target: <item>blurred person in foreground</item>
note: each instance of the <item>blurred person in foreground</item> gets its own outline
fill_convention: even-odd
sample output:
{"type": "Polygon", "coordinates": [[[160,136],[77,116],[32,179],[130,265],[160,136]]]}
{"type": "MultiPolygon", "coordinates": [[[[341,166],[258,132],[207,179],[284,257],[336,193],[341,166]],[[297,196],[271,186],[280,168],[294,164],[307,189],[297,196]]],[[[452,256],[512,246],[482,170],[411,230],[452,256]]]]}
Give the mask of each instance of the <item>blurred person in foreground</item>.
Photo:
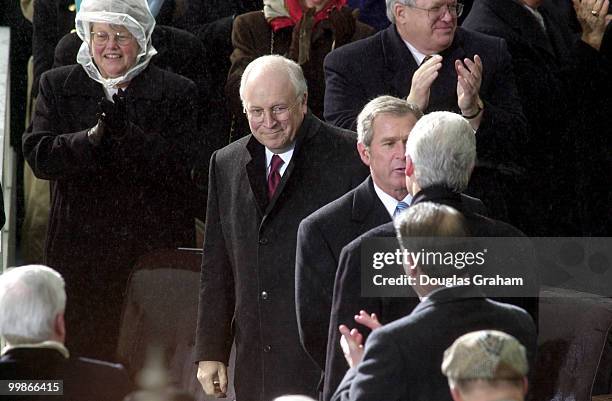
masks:
{"type": "Polygon", "coordinates": [[[69,332],[76,334],[68,342],[74,352],[106,359],[114,359],[123,294],[131,266],[138,257],[155,249],[194,245],[194,219],[188,202],[194,196],[190,173],[197,146],[196,88],[192,81],[149,64],[156,51],[150,40],[155,21],[145,0],[84,0],[76,17],[77,33],[83,41],[77,57],[78,64],[53,69],[42,75],[31,131],[23,137],[24,155],[37,177],[51,181],[52,205],[45,247],[45,263],[61,272],[66,279],[68,296],[74,301],[68,312],[69,332]]]}
{"type": "MultiPolygon", "coordinates": [[[[118,401],[130,391],[131,385],[126,372],[122,366],[92,359],[71,356],[64,343],[68,335],[65,324],[66,297],[63,278],[59,273],[48,267],[40,265],[30,265],[9,269],[0,276],[0,334],[7,343],[0,356],[0,380],[63,380],[63,395],[57,398],[66,401],[118,401]]],[[[43,398],[39,395],[28,397],[24,397],[19,400],[37,400],[43,398]]]]}
{"type": "Polygon", "coordinates": [[[453,401],[524,401],[527,392],[528,384],[527,374],[529,367],[525,348],[516,338],[503,332],[492,330],[483,330],[466,334],[460,337],[445,351],[442,366],[442,373],[447,377],[453,401]]]}

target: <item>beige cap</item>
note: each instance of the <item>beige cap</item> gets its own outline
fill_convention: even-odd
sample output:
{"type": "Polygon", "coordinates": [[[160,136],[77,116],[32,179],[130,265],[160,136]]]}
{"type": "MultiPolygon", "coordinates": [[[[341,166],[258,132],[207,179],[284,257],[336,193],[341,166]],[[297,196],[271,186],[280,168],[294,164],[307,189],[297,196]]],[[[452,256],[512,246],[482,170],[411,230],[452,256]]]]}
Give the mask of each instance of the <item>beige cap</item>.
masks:
{"type": "Polygon", "coordinates": [[[470,332],[460,337],[445,351],[442,366],[442,373],[451,379],[456,380],[481,379],[516,379],[525,376],[528,371],[528,366],[525,348],[517,339],[501,331],[489,330],[470,332]]]}

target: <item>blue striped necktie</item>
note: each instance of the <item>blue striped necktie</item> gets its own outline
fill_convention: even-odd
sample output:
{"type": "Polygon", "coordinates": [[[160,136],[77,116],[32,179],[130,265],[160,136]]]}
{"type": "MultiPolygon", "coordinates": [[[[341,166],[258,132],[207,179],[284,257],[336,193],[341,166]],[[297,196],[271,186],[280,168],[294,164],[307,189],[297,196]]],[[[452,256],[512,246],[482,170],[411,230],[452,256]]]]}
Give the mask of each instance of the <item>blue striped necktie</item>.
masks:
{"type": "Polygon", "coordinates": [[[394,218],[399,215],[402,211],[406,210],[409,206],[406,202],[402,201],[399,201],[397,205],[394,212],[393,216],[394,218]]]}

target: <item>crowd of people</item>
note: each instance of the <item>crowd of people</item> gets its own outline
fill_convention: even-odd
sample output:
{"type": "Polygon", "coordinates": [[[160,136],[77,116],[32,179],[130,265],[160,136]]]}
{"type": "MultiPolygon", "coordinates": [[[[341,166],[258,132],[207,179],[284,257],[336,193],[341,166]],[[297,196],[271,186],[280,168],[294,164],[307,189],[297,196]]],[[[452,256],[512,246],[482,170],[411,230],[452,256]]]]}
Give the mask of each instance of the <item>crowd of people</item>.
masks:
{"type": "Polygon", "coordinates": [[[413,239],[453,237],[606,236],[612,227],[612,156],[608,121],[612,108],[612,38],[608,0],[475,0],[467,5],[453,0],[390,0],[351,2],[343,0],[280,0],[217,2],[166,0],[34,0],[32,116],[22,140],[29,199],[38,199],[26,213],[23,237],[31,251],[40,231],[45,231],[41,255],[24,253],[24,259],[46,264],[16,268],[0,276],[0,333],[8,343],[0,360],[1,378],[47,377],[51,371],[89,382],[88,375],[105,378],[91,396],[67,382],[64,390],[76,399],[120,399],[133,388],[121,367],[78,359],[81,355],[114,362],[127,281],[138,258],[155,250],[202,247],[203,251],[194,356],[198,378],[206,395],[221,397],[227,393],[230,352],[235,345],[234,389],[237,399],[267,401],[295,393],[323,400],[432,399],[445,400],[523,400],[536,351],[539,283],[537,263],[529,252],[513,261],[512,272],[526,282],[521,297],[469,286],[421,285],[421,275],[449,278],[458,272],[418,264],[404,273],[414,279],[400,298],[363,296],[361,255],[372,238],[398,238],[397,248],[429,246],[413,239]],[[49,361],[35,373],[31,360],[49,361]],[[103,382],[119,383],[109,393],[103,382]]]}

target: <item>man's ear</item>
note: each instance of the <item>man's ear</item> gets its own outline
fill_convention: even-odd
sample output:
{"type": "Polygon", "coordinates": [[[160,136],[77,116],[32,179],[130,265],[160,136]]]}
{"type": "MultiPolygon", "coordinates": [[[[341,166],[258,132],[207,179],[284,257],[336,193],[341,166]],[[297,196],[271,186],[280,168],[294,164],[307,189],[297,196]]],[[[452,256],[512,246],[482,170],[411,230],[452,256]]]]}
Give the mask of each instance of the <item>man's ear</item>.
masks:
{"type": "Polygon", "coordinates": [[[405,13],[406,9],[406,7],[400,2],[396,2],[393,7],[393,12],[396,21],[403,21],[406,17],[405,13]]]}
{"type": "Polygon", "coordinates": [[[307,110],[308,110],[307,106],[308,102],[307,103],[308,96],[308,92],[304,93],[302,100],[302,104],[301,106],[304,114],[307,114],[307,110]]]}
{"type": "Polygon", "coordinates": [[[357,145],[357,149],[361,159],[363,163],[369,167],[370,165],[370,160],[369,151],[367,147],[362,143],[358,142],[357,145]]]}
{"type": "Polygon", "coordinates": [[[453,401],[462,401],[462,399],[461,395],[459,391],[456,387],[451,387],[450,390],[453,401]]]}
{"type": "Polygon", "coordinates": [[[523,377],[523,394],[526,395],[528,391],[528,381],[527,377],[523,377]]]}
{"type": "Polygon", "coordinates": [[[414,165],[410,157],[411,156],[406,156],[406,161],[405,174],[406,176],[411,177],[414,173],[414,165]]]}
{"type": "Polygon", "coordinates": [[[56,336],[56,340],[60,342],[65,342],[66,334],[65,321],[63,312],[59,312],[56,316],[54,320],[54,335],[56,336]]]}

